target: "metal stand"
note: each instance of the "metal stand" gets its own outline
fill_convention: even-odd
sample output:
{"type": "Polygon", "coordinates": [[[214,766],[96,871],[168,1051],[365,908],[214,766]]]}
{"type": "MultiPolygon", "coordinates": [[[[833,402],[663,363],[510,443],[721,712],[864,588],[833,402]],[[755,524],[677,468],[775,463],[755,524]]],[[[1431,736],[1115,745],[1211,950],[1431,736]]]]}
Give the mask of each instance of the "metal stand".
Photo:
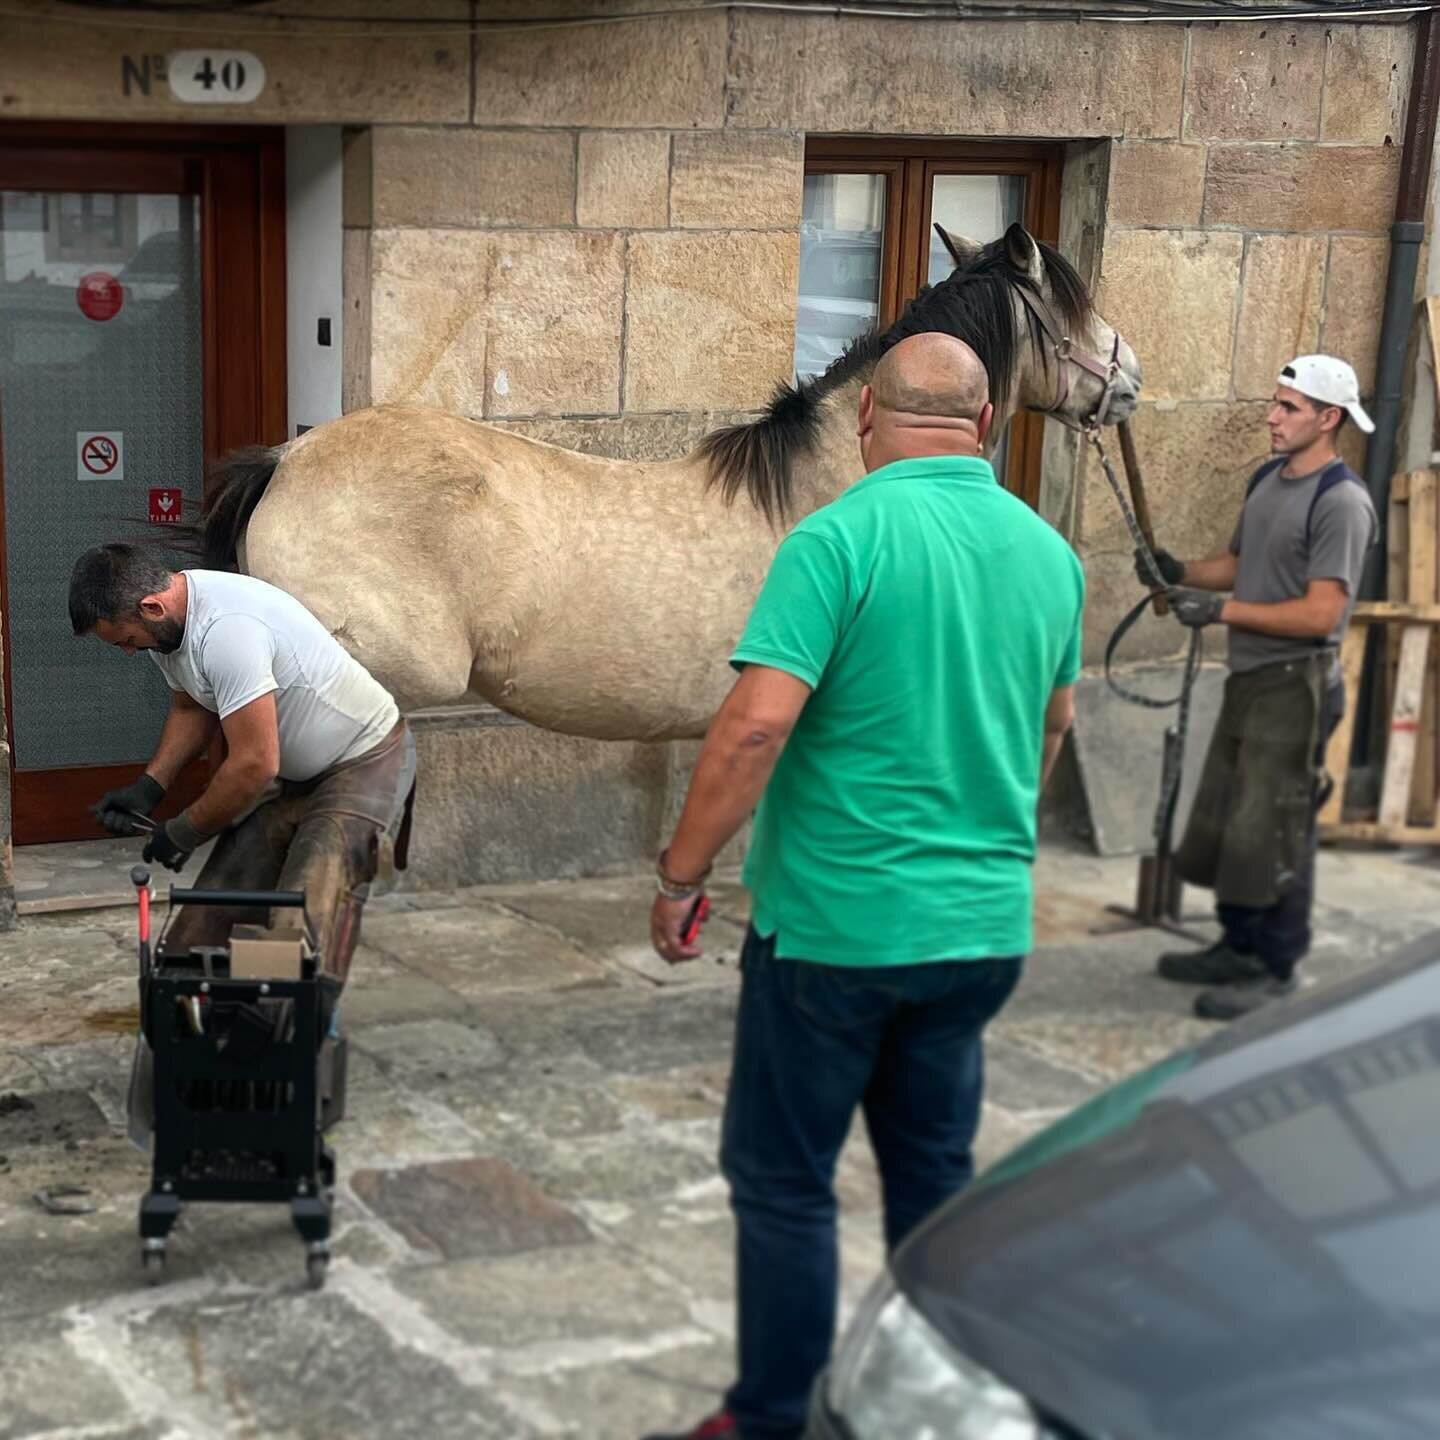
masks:
{"type": "Polygon", "coordinates": [[[1172,726],[1166,729],[1162,754],[1162,796],[1168,794],[1156,824],[1156,852],[1139,857],[1135,906],[1106,905],[1106,911],[1124,918],[1122,923],[1102,925],[1089,932],[1095,935],[1127,933],[1139,929],[1156,928],[1202,946],[1210,943],[1206,937],[1185,926],[1185,921],[1204,921],[1205,915],[1183,915],[1183,881],[1175,868],[1171,840],[1182,744],[1178,727],[1172,726]]]}

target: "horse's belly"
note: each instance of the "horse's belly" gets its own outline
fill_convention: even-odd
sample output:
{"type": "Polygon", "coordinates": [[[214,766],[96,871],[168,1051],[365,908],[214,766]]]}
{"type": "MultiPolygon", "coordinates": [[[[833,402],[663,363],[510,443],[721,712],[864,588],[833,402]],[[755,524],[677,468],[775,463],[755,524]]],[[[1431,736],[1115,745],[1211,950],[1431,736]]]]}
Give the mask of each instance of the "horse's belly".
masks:
{"type": "Polygon", "coordinates": [[[539,727],[567,734],[598,739],[661,740],[702,737],[735,676],[723,659],[700,667],[693,656],[688,664],[678,661],[670,670],[662,665],[618,666],[602,671],[588,665],[584,684],[576,672],[542,665],[520,667],[498,688],[477,676],[476,690],[500,708],[539,727]]]}

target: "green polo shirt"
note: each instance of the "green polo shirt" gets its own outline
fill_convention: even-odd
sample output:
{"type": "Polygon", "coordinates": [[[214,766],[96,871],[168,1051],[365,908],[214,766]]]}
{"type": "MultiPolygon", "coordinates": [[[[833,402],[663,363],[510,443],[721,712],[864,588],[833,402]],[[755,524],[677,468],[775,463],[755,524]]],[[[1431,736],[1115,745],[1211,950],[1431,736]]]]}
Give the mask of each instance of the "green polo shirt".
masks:
{"type": "Polygon", "coordinates": [[[813,688],[757,810],[745,872],[758,932],[777,936],[777,955],[838,965],[873,965],[1018,955],[1031,948],[1031,888],[1044,714],[1051,692],[1078,677],[1084,576],[1073,550],[1054,529],[997,483],[989,463],[979,458],[939,457],[898,462],[875,471],[796,526],[782,542],[731,662],[737,669],[753,662],[793,674],[813,688]]]}

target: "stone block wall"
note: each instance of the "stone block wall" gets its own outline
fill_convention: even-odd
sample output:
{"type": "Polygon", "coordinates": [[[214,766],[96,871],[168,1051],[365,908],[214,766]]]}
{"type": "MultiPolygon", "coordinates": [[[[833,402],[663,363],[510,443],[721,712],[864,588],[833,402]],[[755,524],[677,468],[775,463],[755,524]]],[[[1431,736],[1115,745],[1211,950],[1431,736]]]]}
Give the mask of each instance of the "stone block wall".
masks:
{"type": "MultiPolygon", "coordinates": [[[[960,23],[686,8],[592,27],[504,28],[503,21],[591,11],[608,22],[640,0],[412,0],[405,12],[441,23],[422,31],[356,25],[356,13],[386,14],[378,0],[310,0],[306,13],[336,15],[334,28],[273,20],[282,0],[246,9],[233,34],[206,16],[203,43],[251,50],[263,57],[271,82],[254,106],[194,109],[172,102],[162,85],[122,87],[122,59],[193,46],[198,22],[78,23],[73,8],[37,3],[25,18],[0,17],[0,117],[346,125],[344,403],[423,401],[592,453],[647,460],[683,454],[709,427],[755,409],[791,370],[805,136],[841,134],[1059,140],[1069,144],[1061,242],[1096,283],[1101,308],[1132,340],[1146,369],[1146,394],[1135,428],[1162,540],[1189,554],[1224,543],[1246,474],[1265,449],[1264,409],[1278,363],[1315,345],[1344,353],[1371,382],[1412,46],[1411,24],[960,23]]],[[[595,751],[558,739],[543,776],[553,815],[566,814],[565,773],[575,782],[577,824],[604,829],[603,787],[619,787],[615,833],[562,850],[566,869],[613,864],[657,841],[684,770],[676,748],[659,764],[644,746],[595,751]]],[[[1050,427],[1041,506],[1076,541],[1091,577],[1090,659],[1133,592],[1127,538],[1081,446],[1050,427]]],[[[522,779],[536,771],[532,740],[483,724],[429,739],[448,777],[474,773],[496,830],[527,825],[522,779]],[[469,768],[460,753],[470,744],[502,753],[469,768]]],[[[1136,656],[1174,649],[1175,627],[1151,621],[1136,635],[1136,656]]]]}
{"type": "MultiPolygon", "coordinates": [[[[1134,428],[1160,541],[1180,555],[1208,554],[1228,543],[1248,475],[1269,451],[1264,419],[1279,368],[1295,354],[1319,349],[1350,359],[1367,394],[1373,381],[1411,61],[1411,31],[1403,26],[1207,25],[1190,30],[1183,100],[1173,138],[1120,137],[1112,144],[1097,298],[1104,313],[1129,337],[1145,367],[1145,390],[1134,428]]],[[[1101,477],[1086,456],[1074,536],[1090,577],[1086,659],[1096,663],[1114,622],[1135,597],[1130,540],[1101,477]]],[[[1150,618],[1133,631],[1125,654],[1133,658],[1171,653],[1178,647],[1176,626],[1150,618]]],[[[1350,426],[1344,444],[1352,465],[1363,462],[1363,438],[1350,426]]]]}

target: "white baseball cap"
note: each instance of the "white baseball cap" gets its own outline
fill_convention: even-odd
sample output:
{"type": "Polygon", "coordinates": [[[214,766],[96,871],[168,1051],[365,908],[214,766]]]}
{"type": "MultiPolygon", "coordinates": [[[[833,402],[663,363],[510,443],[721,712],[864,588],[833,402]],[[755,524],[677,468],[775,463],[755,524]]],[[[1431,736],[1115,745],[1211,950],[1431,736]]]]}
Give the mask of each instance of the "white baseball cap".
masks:
{"type": "Polygon", "coordinates": [[[1376,426],[1360,404],[1357,376],[1352,366],[1339,358],[1321,354],[1298,356],[1282,369],[1277,383],[1296,390],[1309,398],[1345,409],[1364,433],[1373,433],[1376,426]]]}

